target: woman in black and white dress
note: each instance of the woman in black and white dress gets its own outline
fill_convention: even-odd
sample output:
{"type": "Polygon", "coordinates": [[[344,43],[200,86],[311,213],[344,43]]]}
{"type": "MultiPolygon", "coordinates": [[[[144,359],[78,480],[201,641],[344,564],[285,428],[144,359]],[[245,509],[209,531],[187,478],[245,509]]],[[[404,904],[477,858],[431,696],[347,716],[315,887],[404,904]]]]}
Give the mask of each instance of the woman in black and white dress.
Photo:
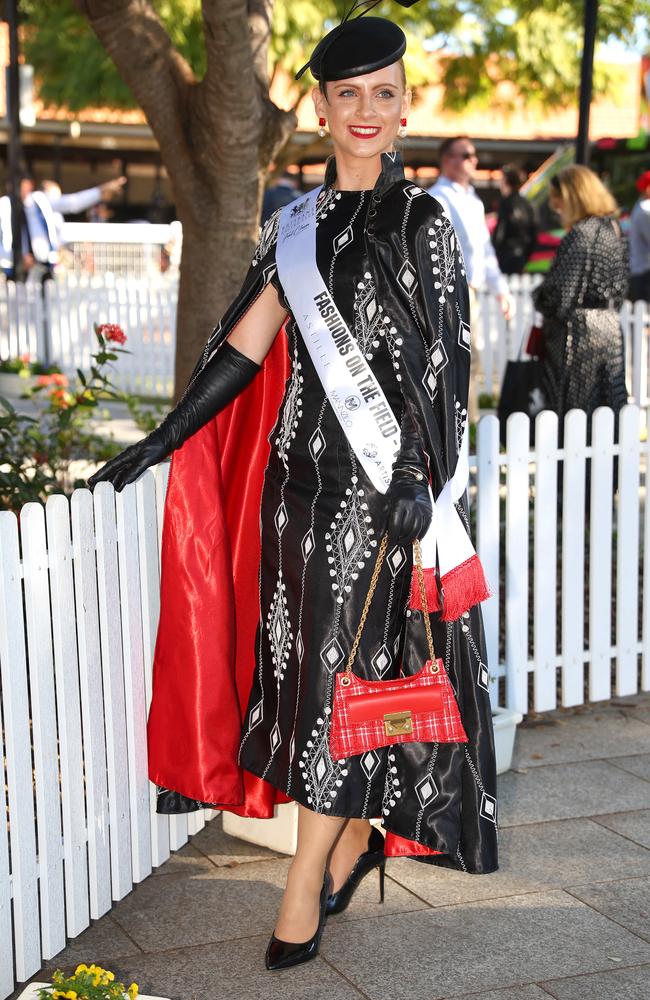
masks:
{"type": "MultiPolygon", "coordinates": [[[[299,803],[298,845],[267,957],[267,968],[284,968],[315,956],[326,913],[343,910],[361,878],[375,866],[383,873],[386,856],[404,856],[477,874],[497,868],[495,771],[485,647],[479,603],[486,595],[485,580],[471,545],[459,465],[465,438],[470,355],[468,299],[463,263],[452,225],[437,202],[406,178],[393,142],[405,128],[410,102],[402,60],[406,39],[396,24],[374,17],[348,18],[319,43],[308,65],[318,84],[314,91],[315,111],[335,147],[316,206],[315,268],[382,390],[397,421],[398,444],[388,491],[377,488],[334,412],[291,307],[293,272],[275,261],[282,214],[269,218],[240,293],[209,340],[183,399],[156,431],[103,468],[91,481],[110,480],[118,490],[174,451],[166,509],[162,617],[174,627],[159,631],[150,732],[164,729],[160,702],[181,706],[190,674],[186,650],[182,678],[170,696],[170,645],[183,642],[188,583],[176,588],[173,608],[164,588],[175,570],[185,581],[206,550],[192,506],[199,438],[244,388],[263,406],[280,329],[285,323],[288,376],[275,422],[238,446],[256,457],[262,437],[271,430],[260,498],[259,624],[249,646],[237,635],[250,664],[238,759],[246,780],[243,799],[228,798],[219,784],[219,761],[208,761],[214,784],[189,792],[189,781],[169,781],[156,766],[149,771],[160,786],[160,811],[191,809],[206,801],[250,815],[271,815],[255,805],[269,785],[277,800],[299,803]],[[430,617],[435,645],[453,685],[468,743],[404,743],[337,760],[330,755],[329,737],[335,676],[343,669],[357,628],[382,535],[388,530],[388,551],[354,668],[361,677],[383,680],[417,672],[427,657],[421,610],[410,610],[414,542],[432,526],[432,495],[439,523],[451,526],[437,536],[438,565],[428,581],[444,598],[430,617]],[[380,818],[387,841],[368,822],[380,818]]],[[[301,211],[301,199],[281,212],[301,211]]],[[[344,403],[352,411],[359,403],[348,396],[344,403]]]]}

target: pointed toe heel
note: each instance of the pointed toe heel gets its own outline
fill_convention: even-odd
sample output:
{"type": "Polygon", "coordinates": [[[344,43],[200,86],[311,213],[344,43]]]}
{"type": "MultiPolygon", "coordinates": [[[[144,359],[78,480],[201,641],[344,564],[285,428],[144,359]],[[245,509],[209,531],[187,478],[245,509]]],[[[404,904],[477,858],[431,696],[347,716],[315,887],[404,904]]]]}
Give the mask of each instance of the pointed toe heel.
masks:
{"type": "Polygon", "coordinates": [[[329,896],[327,903],[327,915],[333,915],[343,912],[349,904],[358,886],[366,875],[375,868],[379,868],[379,880],[380,902],[384,903],[385,879],[384,837],[376,827],[372,827],[368,843],[368,849],[358,857],[348,877],[339,890],[329,896]]]}
{"type": "Polygon", "coordinates": [[[265,955],[265,964],[268,971],[276,971],[292,967],[310,961],[318,955],[320,941],[327,915],[327,903],[332,885],[331,876],[326,872],[320,896],[319,913],[319,922],[315,933],[308,941],[299,943],[285,942],[272,934],[265,955]]]}

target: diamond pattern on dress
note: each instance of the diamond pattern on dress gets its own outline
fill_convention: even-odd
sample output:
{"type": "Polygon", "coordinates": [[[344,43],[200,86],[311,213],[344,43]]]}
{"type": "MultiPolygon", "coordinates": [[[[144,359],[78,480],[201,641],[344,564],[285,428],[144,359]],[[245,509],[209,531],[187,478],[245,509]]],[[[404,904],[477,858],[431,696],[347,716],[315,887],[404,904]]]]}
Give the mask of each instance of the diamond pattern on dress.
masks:
{"type": "Polygon", "coordinates": [[[482,795],[479,812],[482,817],[493,822],[496,826],[497,808],[497,804],[496,799],[484,791],[482,795]]]}
{"type": "Polygon", "coordinates": [[[316,461],[326,446],[326,442],[320,429],[318,427],[309,440],[309,449],[313,459],[316,461]]]}
{"type": "Polygon", "coordinates": [[[413,296],[418,284],[416,272],[409,260],[405,260],[397,276],[397,280],[409,296],[413,296]]]}
{"type": "Polygon", "coordinates": [[[275,676],[283,679],[286,663],[289,658],[293,637],[285,593],[285,586],[280,573],[277,583],[275,592],[267,616],[267,630],[273,663],[275,676]]]}
{"type": "Polygon", "coordinates": [[[270,734],[270,740],[271,750],[273,754],[282,741],[281,736],[280,729],[278,723],[276,722],[270,734]]]}
{"type": "Polygon", "coordinates": [[[254,728],[263,718],[263,698],[249,711],[249,730],[254,728]]]}
{"type": "Polygon", "coordinates": [[[399,546],[395,546],[389,551],[386,561],[391,573],[394,577],[399,572],[406,562],[406,555],[403,548],[399,546]]]}
{"type": "Polygon", "coordinates": [[[296,642],[296,649],[298,656],[299,663],[301,662],[304,654],[304,646],[301,632],[299,633],[296,642]]]}
{"type": "Polygon", "coordinates": [[[458,344],[469,352],[471,352],[471,335],[470,326],[462,320],[459,325],[458,338],[458,344]]]}
{"type": "Polygon", "coordinates": [[[277,511],[274,520],[279,537],[288,521],[288,517],[285,504],[282,502],[277,511]]]}
{"type": "Polygon", "coordinates": [[[350,225],[333,239],[333,244],[334,252],[337,253],[352,242],[354,238],[353,230],[351,225],[350,225]]]}
{"type": "Polygon", "coordinates": [[[370,779],[380,763],[380,759],[377,753],[373,750],[369,750],[361,756],[360,764],[367,777],[370,779]]]}
{"type": "Polygon", "coordinates": [[[371,663],[373,669],[380,679],[391,666],[392,660],[390,653],[385,644],[384,643],[372,658],[371,663]]]}
{"type": "Polygon", "coordinates": [[[422,383],[431,401],[434,400],[437,390],[437,379],[431,366],[427,365],[422,379],[422,383]]]}
{"type": "Polygon", "coordinates": [[[477,684],[485,690],[489,690],[489,672],[487,666],[481,661],[478,662],[477,680],[477,684]]]}
{"type": "Polygon", "coordinates": [[[321,651],[321,659],[329,670],[332,672],[340,665],[344,657],[343,651],[337,639],[333,638],[321,651]]]}
{"type": "Polygon", "coordinates": [[[421,805],[423,808],[438,796],[439,790],[431,776],[428,775],[415,785],[415,790],[421,805]]]}
{"type": "Polygon", "coordinates": [[[410,201],[417,197],[425,193],[423,189],[415,185],[409,185],[403,189],[403,193],[410,201]]]}
{"type": "Polygon", "coordinates": [[[311,528],[304,536],[302,540],[301,547],[304,560],[307,562],[315,547],[315,543],[313,531],[311,528]]]}
{"type": "Polygon", "coordinates": [[[430,353],[431,361],[436,377],[448,363],[448,356],[445,348],[442,339],[438,338],[433,344],[430,353]]]}
{"type": "Polygon", "coordinates": [[[328,558],[332,580],[332,589],[337,591],[337,603],[343,603],[343,592],[350,592],[353,582],[370,554],[370,546],[374,547],[376,543],[372,538],[374,531],[370,525],[370,518],[367,512],[367,505],[363,499],[364,492],[355,487],[346,491],[348,499],[341,501],[341,508],[326,534],[328,558]]]}

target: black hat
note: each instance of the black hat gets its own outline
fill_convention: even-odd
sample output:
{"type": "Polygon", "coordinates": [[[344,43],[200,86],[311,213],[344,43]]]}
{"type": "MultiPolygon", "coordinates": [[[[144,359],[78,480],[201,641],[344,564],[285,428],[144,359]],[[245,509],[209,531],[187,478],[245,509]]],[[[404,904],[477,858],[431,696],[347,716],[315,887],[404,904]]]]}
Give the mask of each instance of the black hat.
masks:
{"type": "MultiPolygon", "coordinates": [[[[380,0],[357,0],[340,25],[336,26],[318,43],[309,60],[295,76],[299,80],[309,67],[316,81],[334,81],[370,73],[396,62],[403,56],[406,49],[406,36],[400,27],[387,19],[376,17],[363,17],[367,12],[377,6],[380,0]],[[351,16],[358,11],[357,17],[351,16]]],[[[396,0],[402,7],[412,7],[418,0],[396,0]]]]}

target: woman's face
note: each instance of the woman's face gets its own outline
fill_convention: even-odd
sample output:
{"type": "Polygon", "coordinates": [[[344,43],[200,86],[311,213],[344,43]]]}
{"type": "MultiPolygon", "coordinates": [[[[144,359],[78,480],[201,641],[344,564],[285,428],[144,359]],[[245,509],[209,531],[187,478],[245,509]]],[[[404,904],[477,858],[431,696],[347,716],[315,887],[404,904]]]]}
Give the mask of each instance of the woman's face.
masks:
{"type": "Polygon", "coordinates": [[[340,81],[328,82],[326,86],[327,97],[316,87],[312,93],[317,116],[325,118],[336,150],[353,157],[370,158],[391,148],[400,126],[400,118],[407,116],[411,101],[411,92],[404,89],[402,70],[399,62],[374,72],[340,81]]]}

